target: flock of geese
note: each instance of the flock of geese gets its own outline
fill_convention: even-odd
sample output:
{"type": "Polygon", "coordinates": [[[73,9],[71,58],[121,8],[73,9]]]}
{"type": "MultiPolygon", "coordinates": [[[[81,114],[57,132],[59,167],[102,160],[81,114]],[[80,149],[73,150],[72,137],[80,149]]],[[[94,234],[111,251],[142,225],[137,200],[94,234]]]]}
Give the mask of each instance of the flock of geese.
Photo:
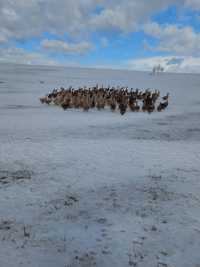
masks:
{"type": "Polygon", "coordinates": [[[150,113],[156,110],[160,112],[167,108],[168,105],[169,93],[164,97],[160,97],[160,91],[156,90],[152,91],[148,89],[144,91],[137,89],[135,90],[131,88],[130,90],[126,87],[105,87],[96,85],[95,87],[91,87],[89,88],[85,87],[76,89],[70,87],[66,89],[61,87],[60,89],[55,89],[50,93],[40,98],[41,103],[52,104],[60,106],[65,110],[72,108],[81,109],[88,111],[89,109],[96,108],[99,110],[109,107],[112,111],[119,110],[121,115],[125,114],[128,109],[133,112],[137,112],[141,111],[150,113]]]}

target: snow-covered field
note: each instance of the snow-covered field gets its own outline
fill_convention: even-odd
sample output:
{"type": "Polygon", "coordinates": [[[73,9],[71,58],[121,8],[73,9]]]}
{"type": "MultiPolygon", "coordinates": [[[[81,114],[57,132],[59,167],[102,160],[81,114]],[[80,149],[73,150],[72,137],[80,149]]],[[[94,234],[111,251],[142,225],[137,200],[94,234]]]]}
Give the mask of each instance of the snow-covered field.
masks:
{"type": "Polygon", "coordinates": [[[143,267],[200,267],[200,75],[164,74],[156,77],[140,72],[63,68],[36,67],[17,65],[0,65],[0,267],[68,267],[87,266],[124,267],[128,266],[143,267]],[[108,110],[83,112],[79,110],[64,111],[57,107],[41,105],[38,98],[55,87],[74,85],[94,85],[97,83],[107,85],[125,85],[135,88],[158,88],[163,94],[170,92],[171,96],[169,108],[161,113],[127,113],[122,117],[118,112],[113,113],[108,110]]]}

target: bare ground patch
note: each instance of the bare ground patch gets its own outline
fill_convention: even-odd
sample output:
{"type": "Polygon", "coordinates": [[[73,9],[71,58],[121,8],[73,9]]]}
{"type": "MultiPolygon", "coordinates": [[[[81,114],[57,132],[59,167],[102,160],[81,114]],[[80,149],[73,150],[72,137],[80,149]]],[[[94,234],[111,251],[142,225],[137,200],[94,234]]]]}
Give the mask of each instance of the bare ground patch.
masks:
{"type": "Polygon", "coordinates": [[[10,171],[5,170],[1,171],[0,169],[0,186],[5,185],[9,185],[14,183],[23,181],[32,179],[31,178],[33,173],[32,172],[28,170],[24,170],[10,171]]]}

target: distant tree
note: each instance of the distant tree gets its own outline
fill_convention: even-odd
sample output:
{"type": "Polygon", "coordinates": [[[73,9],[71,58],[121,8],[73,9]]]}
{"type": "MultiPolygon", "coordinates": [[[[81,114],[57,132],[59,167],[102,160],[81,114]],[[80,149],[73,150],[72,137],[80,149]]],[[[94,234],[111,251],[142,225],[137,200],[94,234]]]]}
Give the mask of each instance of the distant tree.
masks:
{"type": "Polygon", "coordinates": [[[161,73],[165,72],[164,71],[164,67],[163,67],[159,64],[157,65],[155,65],[152,70],[152,74],[155,75],[161,73]]]}

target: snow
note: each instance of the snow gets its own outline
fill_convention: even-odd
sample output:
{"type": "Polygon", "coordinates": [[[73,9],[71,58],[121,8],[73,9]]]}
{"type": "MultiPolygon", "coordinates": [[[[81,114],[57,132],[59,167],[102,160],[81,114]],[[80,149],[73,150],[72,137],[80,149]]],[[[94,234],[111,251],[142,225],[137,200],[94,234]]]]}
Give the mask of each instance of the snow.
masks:
{"type": "Polygon", "coordinates": [[[163,74],[156,77],[143,72],[28,66],[9,65],[0,65],[0,220],[0,267],[22,266],[27,267],[123,266],[150,267],[198,267],[200,262],[200,163],[200,128],[199,124],[200,106],[200,76],[191,74],[163,74]],[[83,112],[78,110],[64,111],[58,107],[41,105],[38,98],[55,87],[74,85],[94,85],[97,83],[107,85],[125,85],[135,88],[157,88],[164,94],[170,92],[170,103],[168,109],[161,113],[126,113],[123,117],[118,113],[113,113],[108,110],[83,112]]]}

